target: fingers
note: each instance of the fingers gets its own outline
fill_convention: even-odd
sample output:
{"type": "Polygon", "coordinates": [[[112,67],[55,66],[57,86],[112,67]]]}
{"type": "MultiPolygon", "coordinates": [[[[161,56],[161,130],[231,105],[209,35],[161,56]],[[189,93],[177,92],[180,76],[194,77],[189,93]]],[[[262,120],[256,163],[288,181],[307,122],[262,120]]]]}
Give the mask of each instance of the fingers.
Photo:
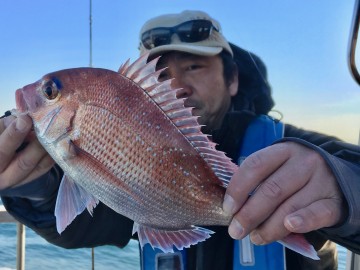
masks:
{"type": "Polygon", "coordinates": [[[12,184],[12,188],[29,182],[43,175],[47,172],[53,167],[55,163],[53,159],[47,154],[45,154],[42,158],[31,171],[28,175],[24,172],[21,176],[16,176],[16,178],[13,178],[12,184]],[[26,177],[24,176],[27,175],[26,177]]]}
{"type": "MultiPolygon", "coordinates": [[[[342,215],[342,200],[338,198],[330,198],[317,200],[313,198],[314,192],[311,195],[311,190],[314,190],[314,185],[311,184],[297,193],[279,207],[266,221],[251,232],[250,237],[254,244],[265,244],[282,239],[292,232],[295,233],[305,233],[325,227],[329,227],[335,225],[342,215]]],[[[327,192],[325,191],[321,197],[327,198],[327,192]]]]}
{"type": "Polygon", "coordinates": [[[3,131],[11,124],[11,122],[15,120],[15,117],[13,116],[9,116],[7,117],[1,118],[0,121],[0,134],[4,132],[3,131]]]}
{"type": "Polygon", "coordinates": [[[0,174],[6,168],[14,156],[16,151],[20,146],[23,142],[27,135],[30,131],[32,124],[31,119],[27,116],[23,115],[16,119],[13,117],[7,117],[3,119],[1,127],[2,131],[0,138],[0,174]]]}
{"type": "Polygon", "coordinates": [[[229,235],[236,239],[240,239],[250,233],[251,240],[256,244],[263,244],[282,239],[291,232],[303,233],[337,224],[344,216],[342,195],[335,179],[322,157],[312,150],[294,143],[281,143],[264,149],[248,157],[240,167],[238,171],[233,177],[229,185],[224,202],[224,209],[235,215],[229,227],[229,235]],[[256,191],[249,197],[248,193],[256,187],[256,191]]]}
{"type": "MultiPolygon", "coordinates": [[[[285,201],[279,204],[279,205],[267,218],[263,223],[258,226],[251,232],[250,237],[253,243],[258,244],[264,244],[279,240],[283,238],[288,235],[291,231],[285,226],[284,221],[287,215],[292,214],[300,209],[304,209],[316,201],[317,193],[312,192],[314,189],[314,185],[310,183],[310,184],[301,189],[285,201]]],[[[327,197],[324,193],[321,197],[327,197]]],[[[305,218],[311,218],[310,216],[305,218]]]]}
{"type": "Polygon", "coordinates": [[[239,169],[234,175],[229,184],[225,197],[223,207],[225,211],[234,216],[229,228],[229,232],[230,236],[236,239],[240,239],[244,237],[266,219],[277,206],[286,196],[286,192],[282,191],[284,185],[290,188],[290,183],[286,175],[279,177],[272,175],[274,171],[281,167],[289,158],[290,154],[282,144],[278,144],[261,150],[249,156],[241,165],[239,169]],[[262,181],[270,176],[270,181],[264,182],[262,181]],[[249,194],[253,195],[249,198],[249,194]]]}
{"type": "Polygon", "coordinates": [[[31,130],[32,124],[31,118],[25,115],[22,115],[17,118],[12,116],[1,119],[0,124],[0,189],[3,189],[15,186],[32,180],[48,171],[54,163],[50,157],[47,154],[34,135],[31,130]],[[19,151],[19,147],[26,141],[26,146],[19,151]]]}
{"type": "Polygon", "coordinates": [[[245,159],[233,176],[228,186],[225,196],[223,207],[224,211],[230,214],[236,213],[245,202],[258,185],[287,160],[289,155],[283,148],[281,144],[266,148],[254,153],[245,159]]]}
{"type": "Polygon", "coordinates": [[[266,219],[289,197],[305,186],[308,182],[310,178],[310,174],[307,170],[301,173],[301,178],[297,178],[300,172],[296,170],[302,170],[294,164],[294,160],[290,160],[285,163],[276,172],[271,175],[257,188],[255,193],[247,200],[246,205],[243,206],[237,214],[237,216],[241,219],[241,223],[250,230],[256,227],[266,219]]]}
{"type": "Polygon", "coordinates": [[[307,207],[301,209],[285,217],[284,221],[284,225],[287,230],[294,233],[304,233],[322,228],[336,225],[336,220],[340,220],[342,215],[341,211],[338,209],[342,209],[341,203],[342,204],[341,200],[326,199],[318,201],[311,204],[307,207]]]}
{"type": "Polygon", "coordinates": [[[308,186],[308,190],[304,189],[305,193],[302,195],[307,197],[309,202],[305,207],[299,207],[294,211],[290,212],[290,214],[284,217],[284,225],[288,231],[296,233],[303,233],[322,228],[334,226],[343,221],[348,215],[344,197],[334,176],[323,159],[320,156],[317,161],[313,161],[316,165],[316,170],[314,170],[311,181],[308,186]]]}
{"type": "Polygon", "coordinates": [[[30,142],[24,150],[16,154],[11,162],[6,169],[2,174],[0,179],[4,179],[3,184],[5,184],[9,187],[25,183],[33,179],[38,177],[43,174],[50,169],[53,164],[52,159],[50,158],[37,140],[33,140],[35,141],[30,142]]]}

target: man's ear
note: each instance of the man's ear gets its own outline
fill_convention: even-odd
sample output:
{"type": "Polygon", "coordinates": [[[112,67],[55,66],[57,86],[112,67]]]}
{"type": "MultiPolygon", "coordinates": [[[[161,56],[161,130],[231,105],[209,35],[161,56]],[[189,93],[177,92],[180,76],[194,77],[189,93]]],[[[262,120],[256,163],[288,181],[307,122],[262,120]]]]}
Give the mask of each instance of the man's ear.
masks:
{"type": "Polygon", "coordinates": [[[237,94],[238,90],[239,83],[238,68],[236,64],[234,64],[233,73],[233,75],[232,80],[229,86],[230,96],[235,96],[237,94]]]}

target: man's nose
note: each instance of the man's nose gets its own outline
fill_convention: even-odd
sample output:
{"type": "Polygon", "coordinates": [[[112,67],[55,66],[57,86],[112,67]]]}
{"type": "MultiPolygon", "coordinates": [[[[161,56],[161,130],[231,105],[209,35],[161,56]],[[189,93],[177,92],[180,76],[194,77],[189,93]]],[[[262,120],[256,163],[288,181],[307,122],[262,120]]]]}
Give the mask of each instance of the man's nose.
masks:
{"type": "Polygon", "coordinates": [[[171,84],[172,88],[176,89],[180,89],[177,92],[177,98],[185,98],[191,96],[193,92],[190,86],[185,83],[182,81],[177,79],[173,79],[172,83],[171,84]]]}

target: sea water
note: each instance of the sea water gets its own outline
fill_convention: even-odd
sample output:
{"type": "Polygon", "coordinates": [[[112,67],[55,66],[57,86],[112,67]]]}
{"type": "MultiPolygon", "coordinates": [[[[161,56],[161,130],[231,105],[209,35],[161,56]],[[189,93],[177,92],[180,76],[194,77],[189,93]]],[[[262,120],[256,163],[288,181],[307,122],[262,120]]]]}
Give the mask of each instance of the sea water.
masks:
{"type": "MultiPolygon", "coordinates": [[[[25,268],[28,270],[57,269],[61,270],[74,269],[78,270],[85,269],[92,269],[92,252],[91,248],[72,249],[66,249],[55,246],[47,242],[27,227],[25,230],[26,239],[25,256],[25,268]]],[[[126,247],[121,249],[113,246],[94,247],[94,261],[95,269],[102,270],[121,269],[136,270],[140,269],[138,241],[132,240],[126,247]]],[[[16,269],[16,261],[17,225],[13,223],[0,224],[0,270],[11,269],[16,269]]]]}
{"type": "MultiPolygon", "coordinates": [[[[41,270],[45,269],[64,270],[70,269],[83,270],[92,269],[92,249],[89,248],[75,249],[70,250],[61,248],[48,243],[42,238],[36,234],[31,229],[27,228],[25,230],[26,239],[25,258],[25,266],[26,270],[41,270]]],[[[131,240],[129,244],[124,248],[119,248],[112,246],[94,247],[94,265],[96,270],[140,270],[140,265],[139,250],[137,241],[131,240]]],[[[14,223],[0,223],[0,270],[5,270],[16,269],[16,255],[17,233],[17,225],[14,223]]],[[[345,270],[346,256],[347,250],[338,245],[339,259],[339,270],[345,270]]]]}

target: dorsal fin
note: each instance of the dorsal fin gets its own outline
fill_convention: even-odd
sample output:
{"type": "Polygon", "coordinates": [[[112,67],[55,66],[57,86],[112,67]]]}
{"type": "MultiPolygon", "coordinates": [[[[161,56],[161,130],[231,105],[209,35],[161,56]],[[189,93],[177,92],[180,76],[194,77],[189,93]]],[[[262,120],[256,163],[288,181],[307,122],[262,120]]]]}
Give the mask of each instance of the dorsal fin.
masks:
{"type": "Polygon", "coordinates": [[[158,77],[164,69],[156,71],[156,65],[160,57],[154,59],[147,63],[149,54],[144,54],[129,66],[129,60],[119,68],[119,73],[127,77],[137,83],[154,101],[158,105],[174,124],[193,146],[209,165],[225,187],[227,185],[237,167],[224,153],[215,149],[216,144],[210,141],[207,135],[201,133],[201,127],[197,120],[198,117],[192,115],[192,108],[188,108],[184,106],[184,99],[177,98],[176,94],[179,89],[172,88],[171,83],[172,79],[161,82],[158,81],[158,77]]]}

